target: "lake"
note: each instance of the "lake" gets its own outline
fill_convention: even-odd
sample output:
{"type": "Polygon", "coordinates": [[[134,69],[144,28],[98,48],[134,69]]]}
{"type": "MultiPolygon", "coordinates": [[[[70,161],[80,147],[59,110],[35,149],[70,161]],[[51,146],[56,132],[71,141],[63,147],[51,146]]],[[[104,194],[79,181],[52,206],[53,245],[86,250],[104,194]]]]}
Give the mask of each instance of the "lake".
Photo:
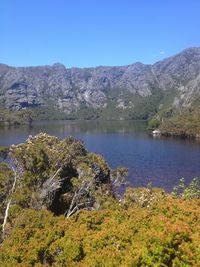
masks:
{"type": "Polygon", "coordinates": [[[50,121],[48,122],[37,122],[31,127],[26,126],[14,127],[6,127],[0,128],[0,145],[5,145],[18,144],[24,142],[29,135],[34,135],[40,132],[45,132],[63,138],[69,135],[79,139],[83,140],[88,150],[103,155],[112,168],[121,167],[127,167],[129,170],[129,176],[127,177],[128,185],[138,187],[145,186],[149,183],[156,187],[161,187],[169,191],[176,185],[181,177],[184,177],[188,184],[194,177],[200,176],[200,144],[194,141],[181,139],[153,138],[146,130],[146,122],[124,121],[50,121]]]}

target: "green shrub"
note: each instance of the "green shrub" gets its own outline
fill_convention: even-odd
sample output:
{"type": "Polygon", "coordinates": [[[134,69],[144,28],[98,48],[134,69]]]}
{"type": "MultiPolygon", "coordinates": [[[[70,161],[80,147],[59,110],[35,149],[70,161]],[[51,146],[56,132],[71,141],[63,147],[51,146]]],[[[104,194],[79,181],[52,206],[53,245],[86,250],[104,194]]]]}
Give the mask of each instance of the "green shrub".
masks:
{"type": "Polygon", "coordinates": [[[184,178],[181,178],[178,185],[173,188],[172,194],[177,197],[180,197],[184,199],[200,199],[200,181],[199,177],[195,177],[188,186],[185,185],[185,181],[184,178]]]}
{"type": "Polygon", "coordinates": [[[150,130],[154,130],[159,127],[160,123],[160,121],[158,119],[154,118],[152,118],[148,123],[148,129],[150,130]]]}

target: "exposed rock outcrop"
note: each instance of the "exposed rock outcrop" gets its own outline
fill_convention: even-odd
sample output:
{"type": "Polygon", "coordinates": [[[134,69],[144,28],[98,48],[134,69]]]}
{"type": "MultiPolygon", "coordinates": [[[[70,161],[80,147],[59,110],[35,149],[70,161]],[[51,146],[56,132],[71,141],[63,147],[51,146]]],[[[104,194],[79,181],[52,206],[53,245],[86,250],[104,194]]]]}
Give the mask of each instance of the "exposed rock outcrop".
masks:
{"type": "MultiPolygon", "coordinates": [[[[128,66],[114,67],[78,68],[67,69],[64,65],[57,63],[52,66],[28,67],[23,67],[15,68],[0,64],[0,101],[1,105],[12,110],[17,110],[22,108],[46,106],[52,106],[57,109],[69,113],[79,110],[84,107],[100,108],[104,108],[110,105],[110,100],[115,99],[115,108],[119,109],[134,108],[135,103],[142,97],[147,97],[158,93],[158,91],[176,91],[175,95],[172,99],[170,105],[178,107],[187,107],[193,104],[200,96],[200,48],[190,48],[177,55],[151,65],[147,65],[140,63],[136,63],[128,66]],[[124,92],[127,92],[134,97],[127,105],[124,101],[124,92]]],[[[164,103],[160,100],[160,107],[164,103]]]]}

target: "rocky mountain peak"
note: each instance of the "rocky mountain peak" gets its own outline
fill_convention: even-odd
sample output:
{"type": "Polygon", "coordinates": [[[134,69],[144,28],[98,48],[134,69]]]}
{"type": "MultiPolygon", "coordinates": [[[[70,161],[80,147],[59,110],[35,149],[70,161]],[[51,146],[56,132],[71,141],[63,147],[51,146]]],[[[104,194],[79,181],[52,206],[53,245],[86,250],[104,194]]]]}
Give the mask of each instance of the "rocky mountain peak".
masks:
{"type": "Polygon", "coordinates": [[[0,103],[5,107],[14,110],[25,107],[48,106],[49,101],[53,104],[54,108],[69,113],[79,110],[83,107],[100,108],[107,108],[111,105],[119,111],[119,101],[123,101],[123,109],[127,107],[131,107],[134,113],[134,108],[142,98],[151,96],[158,92],[173,91],[174,89],[176,97],[181,105],[191,105],[200,93],[200,48],[195,47],[187,49],[176,55],[165,59],[152,65],[148,65],[138,62],[125,66],[113,67],[101,66],[94,68],[66,68],[62,63],[56,63],[51,66],[25,67],[14,68],[0,63],[0,103]],[[125,100],[127,95],[129,95],[129,101],[125,100]],[[126,102],[130,104],[125,105],[126,102]]]}
{"type": "Polygon", "coordinates": [[[59,63],[55,63],[51,66],[55,69],[58,70],[66,70],[65,66],[63,64],[59,63]]]}

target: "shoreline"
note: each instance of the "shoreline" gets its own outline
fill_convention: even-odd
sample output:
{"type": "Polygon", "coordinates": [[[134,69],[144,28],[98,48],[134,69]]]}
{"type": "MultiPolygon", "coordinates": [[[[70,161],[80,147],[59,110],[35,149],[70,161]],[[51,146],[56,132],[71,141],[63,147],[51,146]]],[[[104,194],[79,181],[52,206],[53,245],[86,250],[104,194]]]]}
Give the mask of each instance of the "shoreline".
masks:
{"type": "Polygon", "coordinates": [[[200,134],[189,134],[185,133],[169,132],[162,132],[162,131],[158,129],[154,129],[156,130],[152,131],[152,135],[155,137],[159,137],[160,136],[165,137],[169,137],[180,138],[185,139],[196,140],[200,141],[200,134]]]}

